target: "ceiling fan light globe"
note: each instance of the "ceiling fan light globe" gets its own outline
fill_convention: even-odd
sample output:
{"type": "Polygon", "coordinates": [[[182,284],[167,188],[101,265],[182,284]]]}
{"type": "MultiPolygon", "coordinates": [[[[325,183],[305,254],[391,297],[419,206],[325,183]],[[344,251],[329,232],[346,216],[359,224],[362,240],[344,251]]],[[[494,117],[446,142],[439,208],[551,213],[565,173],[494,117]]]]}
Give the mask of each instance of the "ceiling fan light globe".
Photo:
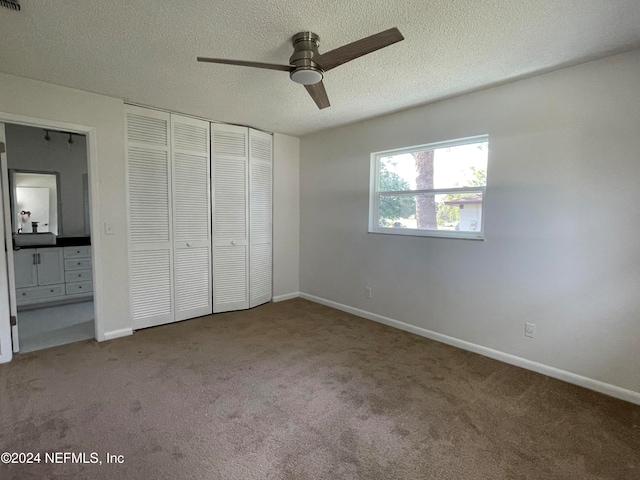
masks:
{"type": "Polygon", "coordinates": [[[321,71],[317,69],[313,68],[299,68],[290,73],[290,78],[295,82],[304,85],[311,85],[319,83],[323,79],[323,75],[321,71]]]}

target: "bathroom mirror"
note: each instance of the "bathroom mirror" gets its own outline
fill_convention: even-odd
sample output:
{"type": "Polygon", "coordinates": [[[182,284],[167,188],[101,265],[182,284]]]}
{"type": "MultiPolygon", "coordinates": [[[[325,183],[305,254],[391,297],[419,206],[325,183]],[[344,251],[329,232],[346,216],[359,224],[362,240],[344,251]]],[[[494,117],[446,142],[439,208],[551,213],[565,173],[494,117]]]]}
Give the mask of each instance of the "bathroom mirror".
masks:
{"type": "Polygon", "coordinates": [[[11,213],[13,233],[39,233],[50,232],[56,235],[62,235],[60,183],[58,172],[31,171],[11,169],[9,173],[11,185],[11,213]]]}

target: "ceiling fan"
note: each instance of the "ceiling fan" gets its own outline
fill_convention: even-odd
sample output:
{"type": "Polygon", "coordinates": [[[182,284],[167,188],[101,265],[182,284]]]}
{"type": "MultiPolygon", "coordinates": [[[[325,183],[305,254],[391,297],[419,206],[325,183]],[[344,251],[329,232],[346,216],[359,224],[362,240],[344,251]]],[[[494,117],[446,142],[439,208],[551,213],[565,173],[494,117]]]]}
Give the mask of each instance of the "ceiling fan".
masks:
{"type": "Polygon", "coordinates": [[[282,71],[288,72],[294,82],[304,85],[307,91],[320,109],[329,107],[330,103],[322,81],[325,72],[350,61],[403,40],[405,39],[397,28],[392,28],[359,40],[322,54],[318,53],[319,36],[311,32],[300,32],[292,37],[294,52],[289,60],[289,65],[285,65],[237,60],[202,57],[197,57],[198,62],[204,62],[245,66],[282,71]]]}

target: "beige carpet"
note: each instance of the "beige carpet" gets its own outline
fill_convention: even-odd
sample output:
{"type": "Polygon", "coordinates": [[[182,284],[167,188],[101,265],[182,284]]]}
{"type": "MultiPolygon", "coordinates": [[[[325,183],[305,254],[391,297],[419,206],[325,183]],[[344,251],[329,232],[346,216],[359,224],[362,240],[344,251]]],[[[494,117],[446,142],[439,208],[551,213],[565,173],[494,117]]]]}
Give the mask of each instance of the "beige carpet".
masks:
{"type": "Polygon", "coordinates": [[[0,452],[42,452],[42,464],[0,466],[1,479],[83,478],[90,479],[399,479],[640,479],[640,407],[296,298],[247,311],[211,316],[138,332],[133,336],[104,343],[87,341],[18,356],[12,363],[0,366],[0,452]],[[72,452],[97,453],[103,464],[45,464],[44,452],[72,452]],[[104,464],[106,452],[125,456],[123,464],[104,464]]]}

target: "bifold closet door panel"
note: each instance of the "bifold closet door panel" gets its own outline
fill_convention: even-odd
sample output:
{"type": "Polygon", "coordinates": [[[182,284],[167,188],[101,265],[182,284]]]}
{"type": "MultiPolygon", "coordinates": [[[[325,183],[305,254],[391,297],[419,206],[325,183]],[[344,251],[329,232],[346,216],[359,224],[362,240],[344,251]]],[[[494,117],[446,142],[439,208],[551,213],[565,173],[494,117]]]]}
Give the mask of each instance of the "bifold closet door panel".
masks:
{"type": "Polygon", "coordinates": [[[134,329],[149,327],[174,321],[174,310],[172,232],[172,217],[170,145],[170,114],[126,105],[125,138],[127,173],[127,189],[131,294],[133,325],[134,329]]]}
{"type": "Polygon", "coordinates": [[[171,140],[173,183],[173,207],[175,290],[175,313],[177,321],[212,313],[212,281],[210,183],[210,126],[209,122],[171,114],[171,140]]]}
{"type": "Polygon", "coordinates": [[[211,124],[211,147],[213,190],[212,198],[213,208],[213,275],[214,279],[213,298],[213,309],[216,313],[249,308],[249,303],[248,206],[248,128],[229,125],[211,124]]]}
{"type": "Polygon", "coordinates": [[[250,224],[250,257],[249,261],[250,267],[249,285],[250,297],[250,308],[271,301],[272,297],[272,179],[273,147],[272,136],[266,133],[249,129],[249,158],[250,224]]]}

